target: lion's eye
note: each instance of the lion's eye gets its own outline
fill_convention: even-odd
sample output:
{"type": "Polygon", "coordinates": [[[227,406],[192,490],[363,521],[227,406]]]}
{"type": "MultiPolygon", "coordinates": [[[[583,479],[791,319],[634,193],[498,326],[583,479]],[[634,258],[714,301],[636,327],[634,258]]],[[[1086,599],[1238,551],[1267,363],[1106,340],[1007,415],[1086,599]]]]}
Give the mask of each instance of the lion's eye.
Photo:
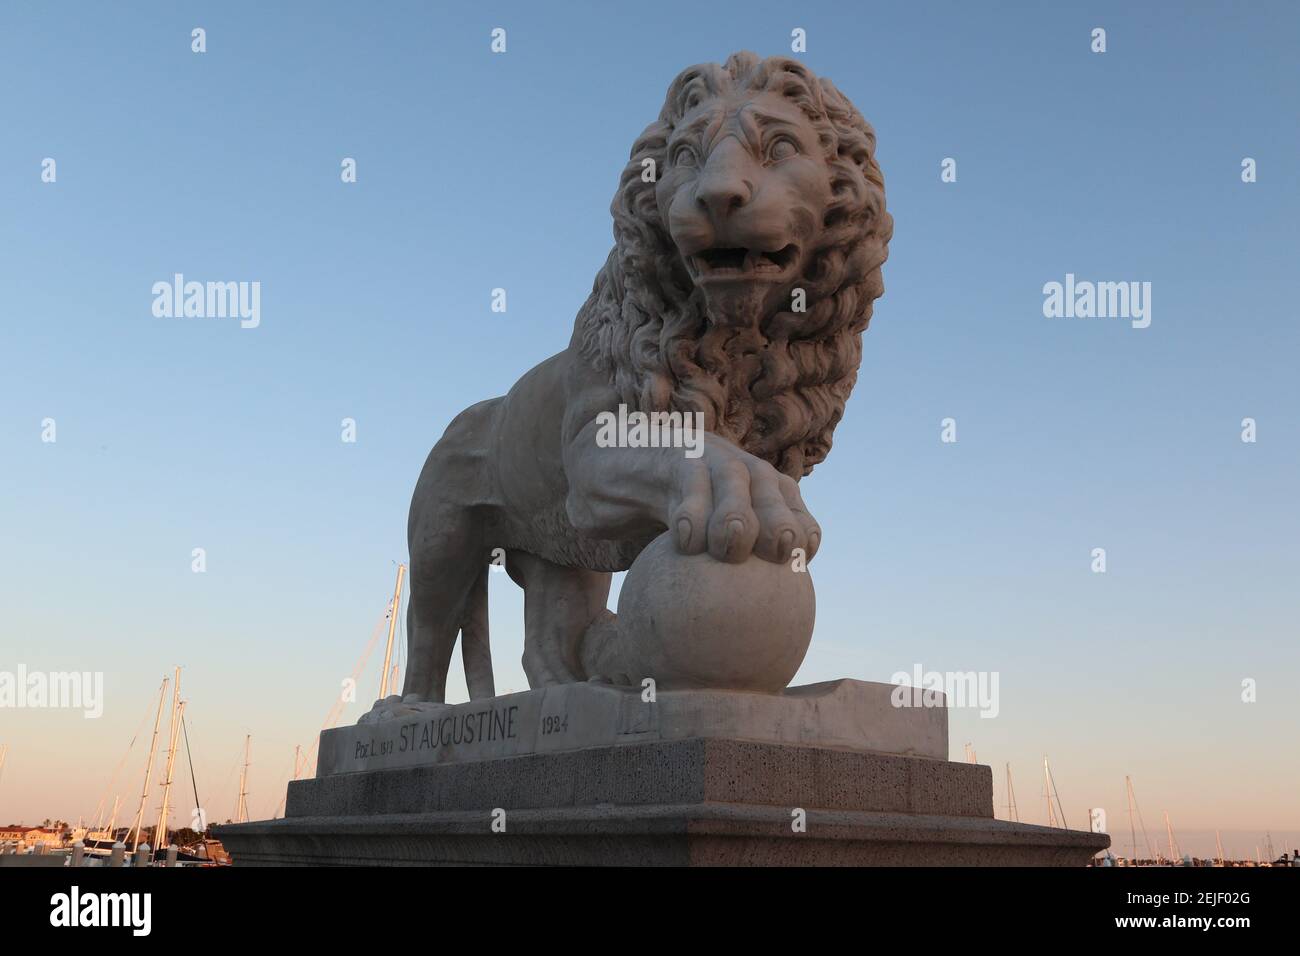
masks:
{"type": "Polygon", "coordinates": [[[788,137],[779,137],[770,144],[767,151],[768,162],[779,162],[797,155],[800,151],[796,143],[788,137]]]}
{"type": "Polygon", "coordinates": [[[695,150],[689,144],[682,144],[675,148],[672,154],[672,162],[674,166],[685,167],[691,167],[697,165],[695,150]]]}

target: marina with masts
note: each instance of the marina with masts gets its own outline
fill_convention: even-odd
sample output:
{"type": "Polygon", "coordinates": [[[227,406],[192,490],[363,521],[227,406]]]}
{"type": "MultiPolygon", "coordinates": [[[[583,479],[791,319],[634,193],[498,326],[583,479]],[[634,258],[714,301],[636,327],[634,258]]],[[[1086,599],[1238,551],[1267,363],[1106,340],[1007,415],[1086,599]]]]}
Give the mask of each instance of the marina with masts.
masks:
{"type": "MultiPolygon", "coordinates": [[[[61,829],[16,827],[0,828],[0,865],[145,866],[228,865],[231,861],[218,841],[208,838],[185,718],[187,703],[181,696],[181,667],[176,666],[172,675],[161,678],[156,705],[149,706],[154,719],[139,798],[130,826],[118,829],[121,793],[109,797],[137,742],[139,727],[96,806],[91,826],[61,829]],[[196,829],[168,827],[181,744],[185,749],[194,801],[196,829]],[[156,785],[161,791],[156,820],[149,816],[150,794],[156,785]],[[192,837],[181,845],[176,842],[183,834],[192,837]],[[160,739],[165,742],[160,761],[160,739]],[[161,772],[154,780],[155,764],[161,772]]],[[[1169,810],[1163,811],[1166,851],[1150,839],[1130,775],[1124,778],[1128,831],[1127,854],[1116,855],[1113,848],[1092,861],[1095,866],[1300,866],[1300,849],[1284,847],[1276,858],[1271,834],[1265,834],[1251,859],[1230,860],[1216,828],[1214,858],[1200,860],[1180,850],[1169,810]]],[[[406,566],[398,562],[393,594],[350,674],[349,686],[356,687],[386,626],[386,642],[379,676],[378,698],[398,692],[400,667],[395,658],[406,566]]],[[[1047,827],[1069,829],[1050,759],[1044,754],[1042,764],[1044,815],[1047,827]]],[[[236,799],[231,819],[240,824],[251,819],[249,807],[252,732],[244,734],[236,799]]],[[[314,775],[319,732],[310,749],[294,744],[292,769],[287,779],[295,780],[314,775]]],[[[1005,762],[1004,819],[1022,823],[1015,792],[1011,762],[1005,762]]],[[[351,698],[341,693],[331,704],[320,731],[334,728],[351,698]]],[[[0,742],[0,784],[10,745],[0,742]]],[[[964,744],[966,762],[978,763],[974,743],[964,744]]],[[[272,817],[278,817],[286,806],[283,796],[272,817]]]]}

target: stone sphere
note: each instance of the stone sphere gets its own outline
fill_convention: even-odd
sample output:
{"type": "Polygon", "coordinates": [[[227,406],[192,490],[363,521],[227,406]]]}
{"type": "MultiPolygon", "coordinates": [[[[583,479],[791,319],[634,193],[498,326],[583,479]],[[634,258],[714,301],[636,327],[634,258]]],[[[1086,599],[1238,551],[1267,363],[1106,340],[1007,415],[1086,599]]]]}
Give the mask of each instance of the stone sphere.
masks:
{"type": "Polygon", "coordinates": [[[685,555],[678,551],[671,532],[657,537],[637,558],[628,571],[618,599],[618,653],[635,686],[646,677],[655,679],[657,689],[711,688],[779,693],[793,679],[805,656],[813,632],[816,598],[809,573],[794,570],[790,562],[773,563],[754,556],[739,564],[719,562],[707,554],[685,555]]]}

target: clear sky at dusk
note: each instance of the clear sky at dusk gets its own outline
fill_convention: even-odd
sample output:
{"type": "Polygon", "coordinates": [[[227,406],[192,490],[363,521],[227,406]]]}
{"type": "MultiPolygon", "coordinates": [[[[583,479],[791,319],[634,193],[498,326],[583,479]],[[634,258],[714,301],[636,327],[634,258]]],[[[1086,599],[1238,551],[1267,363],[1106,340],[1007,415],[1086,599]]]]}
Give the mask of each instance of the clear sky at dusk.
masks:
{"type": "MultiPolygon", "coordinates": [[[[818,596],[817,632],[797,683],[844,677],[886,681],[898,670],[989,671],[999,674],[1000,713],[951,712],[952,757],[968,742],[993,770],[1000,813],[1009,761],[1023,821],[1043,823],[1042,755],[1049,754],[1069,824],[1104,806],[1119,850],[1128,847],[1123,778],[1131,774],[1150,831],[1167,810],[1187,849],[1209,853],[1216,826],[1239,856],[1270,830],[1276,843],[1300,844],[1300,588],[1299,182],[1300,10],[1294,3],[449,4],[37,3],[0,4],[0,76],[6,104],[0,166],[0,669],[103,671],[104,714],[0,708],[0,823],[91,816],[104,793],[136,810],[149,726],[112,780],[165,675],[180,664],[201,799],[215,821],[232,815],[243,735],[252,733],[251,815],[270,816],[281,802],[296,743],[307,748],[385,608],[405,545],[407,505],[423,460],[452,417],[561,348],[612,242],[608,206],[634,138],[658,114],[668,82],[684,67],[742,50],[789,55],[792,29],[807,30],[806,64],[834,81],[875,127],[895,233],[857,385],[829,458],[802,487],[826,540],[811,569],[818,596]],[[260,322],[154,317],[152,286],[178,272],[193,280],[261,282],[260,322]],[[1045,318],[1043,286],[1077,279],[1151,283],[1151,320],[1045,318]],[[507,53],[489,51],[492,28],[507,30],[507,53]],[[1092,28],[1107,30],[1107,52],[1090,52],[1092,28]],[[207,53],[191,53],[192,28],[206,29],[207,53]],[[507,313],[489,309],[495,287],[508,290],[507,313]],[[343,158],[356,159],[357,183],[340,181],[343,158]],[[207,572],[191,572],[192,549],[206,549],[207,572]],[[342,419],[356,420],[357,442],[340,441],[342,419]],[[957,442],[941,442],[942,419],[955,419],[957,442]],[[43,159],[57,161],[57,182],[41,182],[43,159]],[[956,182],[940,181],[943,159],[956,159],[956,182]],[[1106,549],[1106,574],[1092,572],[1094,548],[1106,549]],[[1256,420],[1257,441],[1242,442],[1242,419],[1256,420]]],[[[502,574],[490,582],[497,689],[523,689],[521,592],[502,574]]],[[[378,692],[380,646],[342,720],[354,721],[378,692]]],[[[175,822],[184,823],[194,799],[186,785],[175,822]]],[[[466,696],[456,655],[452,699],[466,696]]]]}

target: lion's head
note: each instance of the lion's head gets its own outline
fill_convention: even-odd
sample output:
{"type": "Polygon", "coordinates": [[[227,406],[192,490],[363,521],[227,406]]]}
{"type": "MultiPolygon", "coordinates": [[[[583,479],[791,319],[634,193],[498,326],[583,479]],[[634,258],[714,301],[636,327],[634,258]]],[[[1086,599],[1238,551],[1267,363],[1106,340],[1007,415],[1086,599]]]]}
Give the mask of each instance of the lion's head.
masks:
{"type": "Polygon", "coordinates": [[[616,243],[576,321],[573,344],[608,375],[624,403],[643,411],[701,411],[707,427],[798,479],[824,459],[856,378],[861,355],[860,336],[883,289],[881,271],[892,232],[871,126],[828,80],[819,79],[798,61],[737,53],[723,66],[707,64],[686,69],[672,82],[659,118],[636,141],[612,206],[616,243]]]}

